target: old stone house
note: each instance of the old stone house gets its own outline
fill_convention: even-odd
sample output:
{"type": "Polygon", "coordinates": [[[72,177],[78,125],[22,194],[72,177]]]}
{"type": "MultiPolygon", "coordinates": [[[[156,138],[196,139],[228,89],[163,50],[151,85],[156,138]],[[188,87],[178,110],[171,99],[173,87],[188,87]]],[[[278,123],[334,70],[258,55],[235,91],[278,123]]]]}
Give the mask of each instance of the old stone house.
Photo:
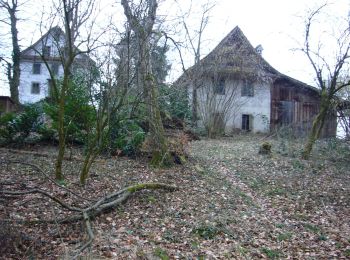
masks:
{"type": "MultiPolygon", "coordinates": [[[[188,69],[175,83],[178,87],[186,86],[192,104],[198,104],[194,108],[198,116],[198,123],[211,131],[220,131],[230,132],[240,129],[245,131],[260,132],[266,133],[284,126],[289,128],[299,135],[305,135],[311,127],[312,122],[319,109],[320,95],[317,89],[279,72],[263,59],[261,46],[254,48],[239,27],[235,27],[212,51],[197,64],[188,69]]],[[[334,136],[336,132],[336,117],[330,115],[325,125],[322,136],[334,136]]]]}

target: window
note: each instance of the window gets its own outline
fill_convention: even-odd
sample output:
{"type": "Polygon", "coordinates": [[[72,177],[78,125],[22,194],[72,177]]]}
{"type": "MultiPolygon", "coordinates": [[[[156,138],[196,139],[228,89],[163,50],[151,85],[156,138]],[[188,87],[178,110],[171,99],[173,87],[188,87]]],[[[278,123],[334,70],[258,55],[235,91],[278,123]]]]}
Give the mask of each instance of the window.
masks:
{"type": "Polygon", "coordinates": [[[40,83],[34,82],[33,81],[31,88],[31,94],[40,94],[40,83]]]}
{"type": "Polygon", "coordinates": [[[52,64],[51,68],[52,72],[54,75],[58,75],[59,71],[59,64],[55,63],[53,64],[52,64]]]}
{"type": "Polygon", "coordinates": [[[33,66],[33,74],[41,74],[41,64],[39,63],[34,63],[33,66]]]}
{"type": "Polygon", "coordinates": [[[242,130],[249,131],[253,130],[252,129],[252,115],[244,114],[242,116],[242,130]]]}
{"type": "Polygon", "coordinates": [[[252,82],[248,81],[244,81],[242,87],[241,92],[241,96],[246,96],[250,97],[254,96],[254,87],[252,82]]]}
{"type": "Polygon", "coordinates": [[[42,54],[43,52],[43,56],[48,57],[51,55],[51,46],[44,46],[43,49],[42,54]]]}
{"type": "Polygon", "coordinates": [[[216,82],[214,82],[214,93],[220,95],[224,95],[225,93],[225,79],[221,79],[216,82]]]}

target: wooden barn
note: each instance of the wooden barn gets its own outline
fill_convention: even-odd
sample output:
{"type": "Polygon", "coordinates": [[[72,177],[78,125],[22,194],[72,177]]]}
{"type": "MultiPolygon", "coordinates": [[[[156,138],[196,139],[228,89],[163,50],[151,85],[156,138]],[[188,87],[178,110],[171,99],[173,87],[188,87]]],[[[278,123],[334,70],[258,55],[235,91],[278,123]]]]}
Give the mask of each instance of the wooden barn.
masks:
{"type": "MultiPolygon", "coordinates": [[[[225,132],[237,131],[237,129],[255,132],[265,132],[274,131],[283,127],[292,130],[296,136],[305,136],[311,128],[312,122],[319,110],[320,94],[318,89],[290,77],[281,73],[271,66],[262,56],[262,49],[261,45],[254,48],[239,27],[235,27],[219,44],[218,46],[198,63],[187,70],[175,83],[178,87],[186,87],[192,107],[198,114],[198,124],[208,128],[214,124],[217,128],[222,127],[225,132]]],[[[321,136],[323,137],[336,136],[336,113],[329,115],[321,136]]]]}

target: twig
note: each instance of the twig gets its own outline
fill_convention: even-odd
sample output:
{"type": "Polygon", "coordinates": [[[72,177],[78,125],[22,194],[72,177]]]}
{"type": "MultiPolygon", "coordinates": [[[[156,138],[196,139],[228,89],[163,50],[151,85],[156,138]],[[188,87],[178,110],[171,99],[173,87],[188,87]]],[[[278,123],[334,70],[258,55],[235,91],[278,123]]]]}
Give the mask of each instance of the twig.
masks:
{"type": "Polygon", "coordinates": [[[88,247],[91,245],[94,239],[94,235],[92,229],[91,222],[90,222],[88,213],[84,211],[83,213],[83,217],[85,224],[87,233],[89,237],[89,240],[81,247],[79,249],[75,256],[71,259],[77,259],[82,252],[88,247]]]}
{"type": "Polygon", "coordinates": [[[74,192],[72,190],[65,187],[57,182],[47,174],[38,166],[37,165],[25,162],[18,161],[12,160],[2,160],[4,161],[0,161],[0,164],[20,164],[29,166],[35,169],[39,172],[47,179],[53,183],[60,188],[83,200],[92,202],[92,200],[85,198],[74,192]]]}
{"type": "Polygon", "coordinates": [[[25,191],[16,191],[0,190],[0,194],[5,195],[17,196],[37,193],[49,198],[57,203],[67,210],[75,212],[79,212],[79,214],[72,216],[68,218],[58,220],[56,219],[49,221],[45,221],[51,223],[66,223],[84,220],[86,228],[87,233],[89,238],[87,242],[81,247],[79,249],[75,256],[71,259],[77,259],[81,253],[93,243],[94,237],[91,224],[90,219],[94,218],[99,215],[108,210],[112,209],[125,202],[129,199],[131,195],[139,191],[147,189],[163,189],[169,191],[173,191],[178,190],[178,187],[162,183],[143,183],[139,184],[133,185],[113,193],[102,198],[92,205],[83,209],[69,205],[47,192],[43,190],[37,188],[33,188],[29,190],[25,191]]]}

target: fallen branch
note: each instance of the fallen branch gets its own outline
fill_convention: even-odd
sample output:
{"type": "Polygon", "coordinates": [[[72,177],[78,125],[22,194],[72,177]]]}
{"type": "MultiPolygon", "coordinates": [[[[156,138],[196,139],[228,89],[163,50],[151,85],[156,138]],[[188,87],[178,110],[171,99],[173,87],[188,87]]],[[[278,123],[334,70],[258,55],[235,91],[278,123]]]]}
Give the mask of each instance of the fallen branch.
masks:
{"type": "Polygon", "coordinates": [[[31,167],[37,171],[45,177],[46,179],[50,181],[58,187],[64,190],[81,199],[86,201],[90,201],[91,203],[91,200],[85,198],[79,195],[71,190],[60,184],[52,178],[44,171],[38,166],[34,164],[13,160],[2,160],[4,161],[0,161],[0,165],[3,164],[20,164],[25,165],[31,167]]]}
{"type": "Polygon", "coordinates": [[[68,223],[83,220],[85,224],[87,234],[89,238],[87,242],[77,250],[79,251],[76,254],[72,259],[76,259],[81,253],[93,243],[94,237],[91,222],[90,220],[103,213],[104,212],[111,210],[125,202],[129,199],[131,195],[139,191],[144,190],[155,190],[160,189],[168,191],[173,191],[178,190],[177,186],[160,183],[143,183],[139,184],[133,185],[118,191],[110,194],[102,198],[93,204],[87,207],[83,208],[75,207],[68,204],[64,202],[56,197],[45,191],[37,188],[33,188],[25,191],[18,191],[0,190],[0,195],[15,196],[21,196],[29,194],[39,194],[44,196],[59,204],[59,205],[67,210],[74,212],[78,212],[78,214],[70,217],[58,220],[52,220],[47,222],[54,223],[68,223]]]}

